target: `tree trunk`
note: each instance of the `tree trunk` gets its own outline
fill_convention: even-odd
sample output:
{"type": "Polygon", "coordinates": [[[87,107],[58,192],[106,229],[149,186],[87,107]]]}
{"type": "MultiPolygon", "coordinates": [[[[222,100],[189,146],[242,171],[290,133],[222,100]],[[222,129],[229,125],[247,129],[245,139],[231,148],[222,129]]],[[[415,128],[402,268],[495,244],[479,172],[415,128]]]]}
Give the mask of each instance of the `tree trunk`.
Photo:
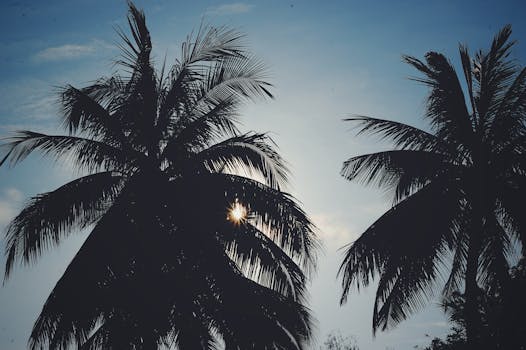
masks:
{"type": "Polygon", "coordinates": [[[479,292],[479,288],[477,283],[478,255],[480,248],[480,242],[479,231],[476,231],[471,233],[469,241],[470,243],[468,250],[467,262],[465,280],[465,296],[464,315],[468,348],[469,349],[479,349],[480,345],[480,338],[481,322],[478,302],[479,292]]]}
{"type": "Polygon", "coordinates": [[[485,172],[479,171],[471,189],[472,191],[470,198],[472,214],[470,215],[471,221],[469,236],[469,242],[466,265],[465,284],[465,295],[464,316],[468,349],[480,349],[481,317],[479,307],[480,290],[477,281],[478,272],[479,256],[481,249],[484,226],[483,204],[485,197],[484,192],[485,190],[483,176],[479,176],[485,172]]]}

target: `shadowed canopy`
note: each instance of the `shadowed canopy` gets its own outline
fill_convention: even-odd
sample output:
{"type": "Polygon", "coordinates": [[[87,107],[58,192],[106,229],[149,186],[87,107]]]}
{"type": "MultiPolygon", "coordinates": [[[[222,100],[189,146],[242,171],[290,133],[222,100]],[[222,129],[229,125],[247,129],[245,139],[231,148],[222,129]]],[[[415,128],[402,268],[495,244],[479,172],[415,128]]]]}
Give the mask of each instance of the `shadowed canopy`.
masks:
{"type": "Polygon", "coordinates": [[[475,339],[477,322],[476,301],[478,289],[506,282],[509,268],[507,257],[511,250],[513,238],[525,243],[526,223],[521,198],[525,198],[526,160],[524,156],[526,132],[526,72],[509,56],[514,42],[509,40],[511,28],[507,25],[496,35],[488,52],[480,51],[471,59],[467,47],[460,45],[460,54],[465,82],[461,83],[451,63],[441,54],[432,51],[425,55],[425,62],[405,55],[404,60],[420,72],[423,77],[413,79],[429,87],[430,93],[427,102],[426,120],[430,123],[430,133],[398,122],[362,116],[347,119],[359,127],[359,132],[378,136],[394,143],[394,150],[352,157],[344,163],[342,173],[345,178],[379,186],[394,191],[394,205],[349,246],[340,269],[343,287],[341,302],[345,302],[352,287],[368,286],[374,279],[378,280],[372,330],[384,330],[397,324],[425,304],[434,291],[434,283],[447,266],[451,268],[443,292],[446,296],[462,287],[466,287],[466,313],[468,338],[475,339]]]}
{"type": "Polygon", "coordinates": [[[33,263],[46,250],[61,243],[71,233],[87,228],[92,231],[48,297],[31,333],[30,348],[65,349],[72,345],[81,349],[152,349],[164,347],[186,350],[213,349],[222,344],[227,350],[258,349],[305,349],[311,334],[311,318],[305,305],[305,283],[315,264],[314,248],[317,244],[312,223],[293,198],[280,190],[287,180],[287,167],[267,135],[256,133],[241,134],[237,128],[237,110],[244,101],[271,96],[262,63],[244,50],[240,34],[227,28],[203,27],[183,43],[180,57],[171,68],[155,69],[150,56],[152,47],[143,12],[130,3],[128,19],[131,36],[120,30],[122,58],[119,62],[128,75],[103,78],[84,88],[64,87],[61,96],[64,135],[49,135],[28,131],[17,132],[5,141],[6,154],[1,163],[17,164],[33,152],[39,152],[52,159],[73,163],[85,175],[55,190],[33,197],[7,228],[6,279],[15,265],[33,263]],[[237,221],[229,220],[229,208],[235,203],[242,206],[245,212],[237,221]]]}

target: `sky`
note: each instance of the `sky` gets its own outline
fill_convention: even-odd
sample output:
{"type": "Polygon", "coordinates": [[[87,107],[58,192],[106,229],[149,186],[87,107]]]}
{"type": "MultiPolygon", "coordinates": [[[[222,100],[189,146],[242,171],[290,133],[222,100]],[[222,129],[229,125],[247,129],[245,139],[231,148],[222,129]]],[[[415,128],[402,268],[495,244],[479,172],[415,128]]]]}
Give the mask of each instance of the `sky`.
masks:
{"type": "MultiPolygon", "coordinates": [[[[336,275],[343,256],[343,246],[353,241],[391,205],[391,196],[377,189],[346,181],[339,174],[343,161],[352,156],[386,149],[390,147],[371,137],[358,137],[342,119],[356,113],[400,121],[426,129],[423,115],[427,90],[409,79],[417,73],[401,61],[402,53],[422,58],[427,51],[443,52],[459,67],[458,43],[466,43],[472,51],[487,48],[498,29],[509,23],[518,42],[513,54],[522,63],[526,58],[526,24],[523,20],[526,6],[523,1],[338,1],[274,0],[237,2],[213,1],[152,0],[135,2],[137,6],[144,9],[152,37],[155,62],[160,66],[165,56],[168,64],[179,55],[181,41],[202,22],[232,27],[245,33],[248,48],[266,63],[275,99],[248,104],[242,111],[242,129],[269,132],[292,170],[292,180],[287,190],[297,198],[318,227],[324,250],[319,253],[318,270],[310,285],[310,306],[317,321],[315,335],[311,349],[318,349],[330,331],[354,337],[361,350],[409,349],[429,343],[432,337],[445,335],[448,330],[447,320],[437,305],[438,298],[430,300],[428,306],[394,329],[373,336],[371,330],[374,286],[351,294],[347,304],[339,306],[341,287],[336,275]]],[[[122,0],[71,0],[27,1],[4,0],[0,6],[0,137],[20,128],[59,134],[57,88],[66,84],[82,87],[99,77],[111,75],[118,69],[113,63],[118,57],[116,26],[125,27],[126,2],[122,0]]],[[[46,298],[88,233],[74,234],[57,248],[49,251],[33,266],[17,268],[13,276],[0,290],[0,350],[25,350],[30,330],[46,298]]],[[[4,228],[31,196],[54,189],[76,175],[67,165],[53,164],[34,155],[16,168],[0,168],[0,228],[4,228]]],[[[0,255],[0,270],[5,264],[5,258],[0,255]]]]}

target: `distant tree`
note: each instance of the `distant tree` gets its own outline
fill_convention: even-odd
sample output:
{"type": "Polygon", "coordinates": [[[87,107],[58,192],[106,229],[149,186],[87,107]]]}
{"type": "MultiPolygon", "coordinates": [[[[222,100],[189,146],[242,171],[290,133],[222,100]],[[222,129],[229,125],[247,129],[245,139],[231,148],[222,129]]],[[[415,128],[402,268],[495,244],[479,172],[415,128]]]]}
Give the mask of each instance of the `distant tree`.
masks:
{"type": "MultiPolygon", "coordinates": [[[[510,272],[510,280],[506,283],[495,286],[486,291],[481,290],[478,302],[478,309],[481,316],[481,327],[478,331],[481,336],[481,344],[478,349],[485,350],[502,350],[511,349],[522,350],[526,349],[526,324],[521,317],[526,311],[526,301],[524,297],[526,293],[526,261],[524,257],[510,272]]],[[[465,298],[461,292],[454,292],[442,302],[442,306],[452,322],[452,329],[445,340],[435,338],[425,350],[465,350],[469,349],[466,340],[465,298]]]]}
{"type": "Polygon", "coordinates": [[[304,349],[311,335],[310,313],[303,304],[307,274],[314,266],[316,240],[310,220],[291,196],[280,190],[287,179],[287,169],[267,135],[255,133],[241,134],[237,128],[237,113],[243,101],[271,95],[264,77],[264,66],[243,49],[240,33],[224,28],[203,28],[183,44],[181,56],[169,70],[156,71],[151,59],[152,44],[143,12],[130,3],[128,19],[131,35],[127,36],[121,31],[123,58],[119,63],[130,75],[103,78],[84,88],[65,87],[62,93],[63,125],[69,134],[57,136],[27,131],[16,132],[4,145],[7,153],[0,163],[16,164],[34,152],[40,152],[54,160],[70,161],[86,175],[50,192],[33,197],[7,229],[7,248],[6,279],[17,263],[33,263],[44,251],[59,244],[71,233],[83,228],[92,229],[90,234],[50,294],[34,326],[30,339],[30,349],[155,349],[159,347],[176,347],[181,350],[214,349],[219,341],[229,350],[262,349],[304,349]]]}
{"type": "Polygon", "coordinates": [[[510,56],[514,42],[510,41],[511,27],[506,25],[495,37],[488,52],[479,51],[472,60],[465,46],[460,45],[460,54],[465,81],[466,96],[454,68],[444,55],[434,52],[426,53],[424,62],[406,55],[403,59],[424,76],[415,80],[429,87],[426,116],[431,130],[427,132],[402,123],[362,116],[348,119],[361,127],[359,133],[375,134],[394,143],[394,150],[353,157],[344,163],[342,175],[349,180],[358,180],[387,189],[393,189],[395,194],[393,207],[368,228],[348,249],[340,270],[343,287],[341,302],[345,302],[352,287],[368,286],[378,276],[378,285],[373,312],[373,330],[384,330],[395,325],[423,306],[434,292],[434,283],[445,259],[452,254],[451,270],[443,293],[446,297],[463,286],[466,300],[463,312],[466,323],[467,340],[471,348],[477,348],[481,318],[477,306],[480,288],[487,290],[495,281],[506,282],[509,267],[506,255],[514,238],[526,244],[526,220],[523,203],[526,191],[526,74],[510,56]]]}
{"type": "Polygon", "coordinates": [[[355,339],[352,337],[344,337],[338,332],[331,332],[328,336],[320,350],[360,350],[356,343],[355,339]]]}

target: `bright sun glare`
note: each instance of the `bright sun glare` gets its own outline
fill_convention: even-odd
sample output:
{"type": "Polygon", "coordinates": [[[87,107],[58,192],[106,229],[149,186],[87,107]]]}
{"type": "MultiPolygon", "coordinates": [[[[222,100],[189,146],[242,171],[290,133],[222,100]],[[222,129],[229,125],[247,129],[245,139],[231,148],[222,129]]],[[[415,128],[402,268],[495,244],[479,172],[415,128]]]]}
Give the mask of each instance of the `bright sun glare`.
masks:
{"type": "Polygon", "coordinates": [[[247,215],[247,210],[243,205],[236,201],[237,202],[233,203],[229,209],[227,219],[235,223],[239,223],[245,219],[247,215]]]}

